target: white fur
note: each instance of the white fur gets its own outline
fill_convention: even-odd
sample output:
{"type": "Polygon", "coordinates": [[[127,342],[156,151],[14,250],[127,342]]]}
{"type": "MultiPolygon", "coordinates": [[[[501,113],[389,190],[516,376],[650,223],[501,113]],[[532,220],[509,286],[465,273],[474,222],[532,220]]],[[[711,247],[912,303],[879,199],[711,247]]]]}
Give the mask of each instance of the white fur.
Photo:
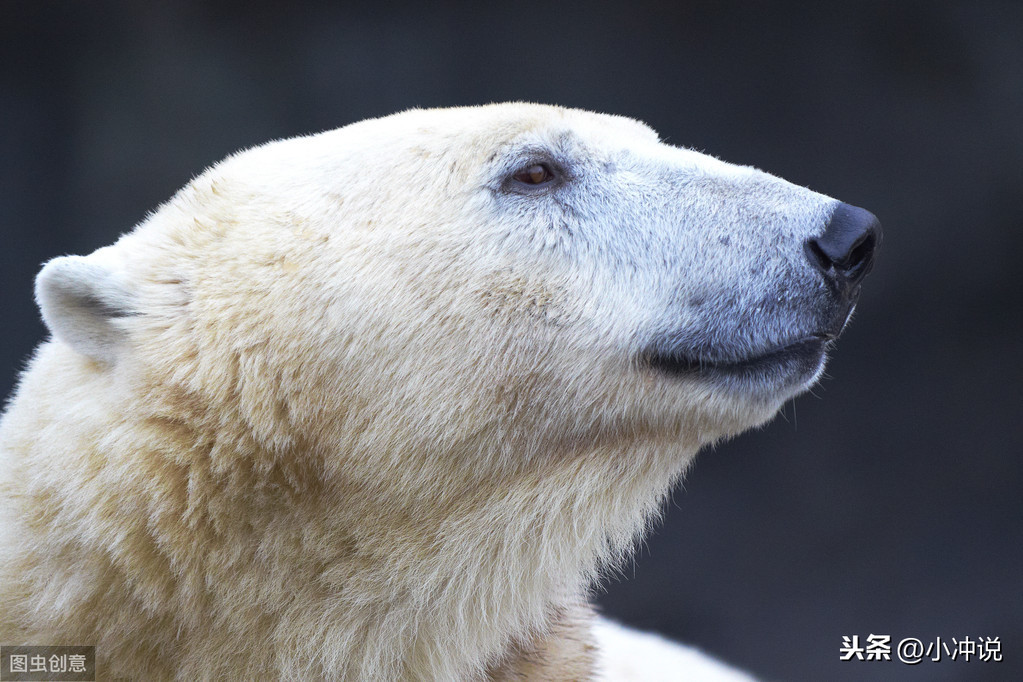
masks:
{"type": "Polygon", "coordinates": [[[5,545],[0,552],[0,639],[7,643],[94,643],[106,672],[141,679],[468,679],[497,674],[516,645],[549,637],[560,614],[582,601],[602,570],[626,556],[700,446],[761,423],[820,373],[740,384],[669,375],[643,365],[646,348],[682,345],[713,361],[771,349],[808,325],[810,305],[825,287],[802,256],[801,241],[822,230],[835,201],[756,171],[662,144],[648,127],[627,119],[539,105],[511,104],[450,110],[412,111],[316,135],[273,143],[232,156],[200,176],[116,244],[85,258],[56,259],[39,276],[38,300],[54,339],[40,347],[0,423],[0,485],[5,545]],[[563,165],[563,185],[538,193],[509,181],[516,170],[543,160],[563,165]]]}
{"type": "Polygon", "coordinates": [[[753,682],[754,678],[744,672],[719,662],[697,649],[672,642],[654,634],[637,631],[603,618],[597,618],[592,629],[601,654],[599,658],[601,679],[611,682],[753,682]]]}

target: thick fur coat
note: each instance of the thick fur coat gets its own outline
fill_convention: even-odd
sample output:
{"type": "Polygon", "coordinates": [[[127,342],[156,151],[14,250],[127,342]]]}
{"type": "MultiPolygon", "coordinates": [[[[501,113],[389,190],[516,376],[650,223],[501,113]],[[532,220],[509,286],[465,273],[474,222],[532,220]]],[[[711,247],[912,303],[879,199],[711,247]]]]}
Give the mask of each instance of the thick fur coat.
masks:
{"type": "Polygon", "coordinates": [[[586,595],[603,570],[626,557],[700,447],[763,422],[820,376],[824,352],[738,372],[728,368],[809,335],[831,305],[828,285],[803,253],[804,240],[822,232],[838,202],[763,173],[660,143],[654,131],[629,119],[534,104],[407,112],[308,137],[275,142],[230,157],[198,177],[117,243],[84,257],[58,257],[41,270],[35,294],[53,337],[38,349],[7,408],[0,431],[0,642],[96,645],[101,675],[142,680],[255,679],[590,679],[599,672],[586,595]]]}

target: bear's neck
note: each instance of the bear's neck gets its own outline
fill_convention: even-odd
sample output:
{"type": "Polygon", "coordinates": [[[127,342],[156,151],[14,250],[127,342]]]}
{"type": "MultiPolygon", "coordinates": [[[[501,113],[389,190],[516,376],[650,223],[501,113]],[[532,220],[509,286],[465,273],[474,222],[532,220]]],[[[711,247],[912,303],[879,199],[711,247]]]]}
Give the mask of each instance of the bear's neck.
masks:
{"type": "Polygon", "coordinates": [[[498,677],[537,657],[529,652],[564,649],[550,641],[566,629],[566,617],[579,641],[580,608],[602,567],[621,560],[654,512],[678,467],[663,463],[663,451],[577,453],[544,469],[498,482],[475,481],[462,487],[447,481],[444,495],[398,495],[364,485],[317,485],[297,491],[254,526],[252,542],[261,548],[244,561],[221,567],[225,574],[214,583],[229,583],[232,571],[247,571],[261,592],[229,599],[259,601],[280,620],[275,632],[288,633],[290,640],[272,642],[274,649],[291,653],[280,662],[298,677],[337,676],[354,679],[466,679],[479,676],[498,677]]]}
{"type": "MultiPolygon", "coordinates": [[[[54,460],[26,489],[11,498],[29,519],[32,500],[57,494],[76,497],[75,504],[55,505],[81,517],[39,517],[40,527],[24,528],[23,546],[35,557],[17,565],[0,562],[10,603],[8,623],[27,623],[17,640],[96,643],[99,660],[110,672],[156,679],[256,678],[319,679],[470,679],[517,669],[516,657],[552,650],[549,639],[563,629],[565,614],[575,614],[602,567],[621,560],[653,514],[688,455],[675,438],[638,440],[564,453],[552,452],[546,463],[497,480],[425,471],[419,490],[345,481],[343,472],[325,476],[322,459],[299,450],[268,457],[238,445],[239,437],[205,437],[182,421],[184,400],[165,416],[133,414],[81,439],[89,448],[69,450],[45,439],[45,424],[68,412],[39,400],[32,412],[15,405],[6,419],[19,420],[19,433],[44,435],[40,438],[11,439],[10,450],[54,460]],[[21,593],[51,595],[28,606],[14,597],[21,593]]],[[[83,392],[81,414],[89,415],[88,398],[83,392]]]]}

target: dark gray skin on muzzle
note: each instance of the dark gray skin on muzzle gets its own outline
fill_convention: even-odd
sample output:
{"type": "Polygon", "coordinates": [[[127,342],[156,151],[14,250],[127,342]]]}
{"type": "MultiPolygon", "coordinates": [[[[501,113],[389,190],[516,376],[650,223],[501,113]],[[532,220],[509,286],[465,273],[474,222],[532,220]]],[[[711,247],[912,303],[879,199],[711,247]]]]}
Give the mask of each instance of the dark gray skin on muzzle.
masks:
{"type": "MultiPolygon", "coordinates": [[[[879,220],[870,211],[844,203],[837,203],[821,234],[807,238],[801,251],[811,268],[794,266],[792,279],[781,284],[773,295],[763,297],[748,309],[748,315],[736,314],[737,296],[712,296],[715,305],[707,305],[708,297],[698,296],[683,303],[698,312],[705,321],[702,333],[668,333],[653,343],[646,352],[646,360],[659,371],[700,377],[739,389],[756,389],[759,384],[798,383],[810,381],[819,370],[830,343],[836,339],[851,317],[859,296],[862,281],[871,270],[882,233],[879,220]],[[759,347],[755,340],[763,335],[763,326],[786,326],[790,331],[790,341],[759,347]]],[[[724,247],[731,246],[731,239],[724,237],[719,239],[724,247]]]]}

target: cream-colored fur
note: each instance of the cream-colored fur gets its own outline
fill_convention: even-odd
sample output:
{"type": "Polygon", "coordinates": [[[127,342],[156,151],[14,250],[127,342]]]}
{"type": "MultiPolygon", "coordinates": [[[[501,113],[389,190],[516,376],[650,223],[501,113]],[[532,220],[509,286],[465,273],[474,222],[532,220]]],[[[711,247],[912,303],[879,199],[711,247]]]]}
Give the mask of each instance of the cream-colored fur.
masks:
{"type": "Polygon", "coordinates": [[[755,679],[746,673],[717,661],[696,649],[675,643],[653,634],[633,630],[599,617],[591,627],[594,644],[597,648],[597,679],[609,682],[751,682],[755,679]]]}
{"type": "MultiPolygon", "coordinates": [[[[653,371],[640,363],[644,335],[678,322],[695,330],[703,317],[676,302],[717,285],[741,302],[797,269],[799,235],[821,229],[832,201],[759,172],[661,144],[651,130],[631,120],[545,106],[518,104],[404,113],[313,136],[277,142],[232,156],[197,178],[130,233],[91,256],[55,259],[40,274],[36,295],[54,338],[37,349],[0,425],[0,640],[7,644],[95,644],[102,675],[140,680],[261,679],[455,679],[589,676],[595,671],[587,629],[587,592],[602,570],[626,556],[700,446],[763,422],[820,373],[792,385],[749,392],[653,371]],[[552,155],[571,159],[572,195],[542,194],[507,182],[516,169],[552,155]],[[780,233],[761,234],[735,216],[773,210],[780,233]],[[666,179],[677,168],[694,194],[670,208],[683,191],[666,179]],[[743,253],[724,250],[724,234],[745,245],[743,253]],[[564,660],[558,675],[533,665],[564,660]],[[762,268],[751,276],[744,261],[751,252],[762,268]]],[[[783,325],[766,320],[763,334],[777,336],[783,325]]]]}

